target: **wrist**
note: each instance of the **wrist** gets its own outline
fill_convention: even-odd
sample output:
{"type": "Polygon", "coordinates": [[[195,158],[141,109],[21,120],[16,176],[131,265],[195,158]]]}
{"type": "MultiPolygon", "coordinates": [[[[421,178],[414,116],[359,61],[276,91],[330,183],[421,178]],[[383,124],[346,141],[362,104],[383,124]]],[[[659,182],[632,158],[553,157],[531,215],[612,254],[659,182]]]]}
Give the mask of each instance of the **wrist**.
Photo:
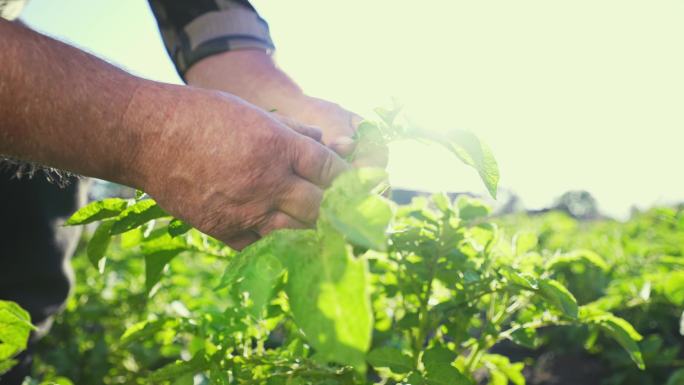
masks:
{"type": "Polygon", "coordinates": [[[182,87],[145,80],[141,80],[134,87],[122,119],[119,131],[123,137],[123,142],[127,144],[125,149],[115,149],[115,153],[119,155],[114,170],[115,174],[108,179],[146,192],[153,176],[153,170],[157,167],[155,162],[163,155],[159,147],[164,129],[168,124],[177,108],[179,98],[174,91],[178,90],[182,87]]]}

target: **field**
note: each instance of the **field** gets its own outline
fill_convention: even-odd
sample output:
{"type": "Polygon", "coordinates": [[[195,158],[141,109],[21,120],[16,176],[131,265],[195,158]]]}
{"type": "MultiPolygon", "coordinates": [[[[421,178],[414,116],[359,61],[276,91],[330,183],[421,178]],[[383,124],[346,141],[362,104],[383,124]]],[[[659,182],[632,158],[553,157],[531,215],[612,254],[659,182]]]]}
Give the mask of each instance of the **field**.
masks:
{"type": "MultiPolygon", "coordinates": [[[[609,220],[580,221],[559,210],[535,215],[520,213],[495,217],[482,201],[462,195],[454,200],[443,194],[415,198],[411,204],[399,206],[385,198],[387,174],[379,169],[359,169],[342,174],[325,193],[316,229],[277,231],[238,253],[167,214],[142,192],[134,199],[109,198],[89,205],[72,216],[69,225],[87,225],[90,230],[73,262],[77,278],[76,290],[39,349],[34,373],[48,383],[102,384],[421,384],[431,385],[492,384],[576,384],[675,385],[684,383],[684,207],[664,207],[636,213],[625,223],[609,220]]],[[[369,151],[399,137],[416,136],[442,144],[479,173],[491,194],[495,196],[499,170],[488,149],[470,134],[460,133],[448,138],[411,133],[394,123],[394,112],[380,110],[381,121],[361,126],[358,152],[369,151]]],[[[23,322],[14,337],[28,331],[23,322]]]]}

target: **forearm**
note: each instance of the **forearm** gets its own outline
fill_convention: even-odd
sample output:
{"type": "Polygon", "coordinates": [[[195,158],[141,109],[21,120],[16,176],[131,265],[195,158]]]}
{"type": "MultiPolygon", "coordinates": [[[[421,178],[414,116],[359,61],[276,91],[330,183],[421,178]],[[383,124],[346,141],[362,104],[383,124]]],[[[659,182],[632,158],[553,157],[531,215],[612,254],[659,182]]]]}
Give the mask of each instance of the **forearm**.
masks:
{"type": "Polygon", "coordinates": [[[131,163],[138,149],[136,137],[140,132],[126,124],[126,112],[137,91],[146,81],[132,76],[82,51],[31,31],[18,25],[0,19],[0,62],[2,66],[0,73],[0,154],[40,163],[86,175],[107,179],[131,185],[137,183],[131,163]]]}
{"type": "Polygon", "coordinates": [[[283,71],[278,67],[273,59],[267,52],[260,50],[237,50],[211,56],[200,61],[191,67],[185,75],[188,84],[205,88],[222,90],[238,96],[266,110],[275,110],[287,114],[292,110],[296,110],[301,101],[305,96],[301,88],[283,71]]]}

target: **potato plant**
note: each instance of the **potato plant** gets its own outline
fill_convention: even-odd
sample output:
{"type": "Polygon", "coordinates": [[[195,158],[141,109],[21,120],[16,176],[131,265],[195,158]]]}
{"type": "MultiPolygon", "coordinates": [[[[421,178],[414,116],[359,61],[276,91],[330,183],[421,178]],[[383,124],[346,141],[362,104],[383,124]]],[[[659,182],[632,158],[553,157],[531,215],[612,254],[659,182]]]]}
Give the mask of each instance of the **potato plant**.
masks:
{"type": "Polygon", "coordinates": [[[523,233],[538,240],[534,250],[541,258],[554,260],[553,278],[558,280],[575,293],[578,303],[612,312],[629,321],[644,337],[640,345],[648,371],[637,370],[621,353],[614,344],[582,328],[546,333],[548,349],[567,346],[568,341],[580,341],[606,370],[604,385],[684,384],[684,267],[684,206],[676,207],[660,207],[634,213],[628,222],[610,220],[582,222],[560,212],[552,212],[539,216],[515,215],[496,220],[505,231],[523,233]],[[555,255],[565,255],[561,259],[555,255]]]}
{"type": "Polygon", "coordinates": [[[15,358],[17,354],[26,349],[29,335],[34,328],[30,320],[30,315],[17,304],[11,301],[0,300],[0,376],[12,368],[17,362],[15,358]]]}
{"type": "MultiPolygon", "coordinates": [[[[535,249],[536,240],[522,233],[509,242],[489,216],[489,208],[478,200],[462,197],[453,202],[442,193],[398,207],[381,195],[388,187],[387,174],[379,169],[356,169],[339,176],[325,194],[315,229],[276,231],[238,253],[170,216],[142,193],[134,200],[111,198],[89,204],[69,218],[68,226],[99,222],[87,246],[87,255],[93,265],[106,274],[111,240],[118,237],[128,253],[139,254],[144,261],[144,291],[146,296],[164,296],[164,281],[177,279],[168,268],[182,253],[212,260],[223,267],[217,284],[189,287],[195,294],[218,299],[193,305],[193,311],[162,311],[150,307],[141,321],[130,325],[115,343],[118,350],[152,343],[178,359],[160,366],[142,356],[125,356],[122,368],[137,372],[135,380],[117,380],[111,383],[230,384],[477,384],[524,384],[523,364],[491,352],[496,343],[507,341],[524,346],[538,346],[540,329],[582,326],[616,340],[637,368],[645,367],[637,342],[642,338],[629,323],[596,305],[579,306],[573,294],[554,276],[566,255],[558,255],[556,262],[541,263],[535,249]]],[[[490,193],[495,196],[499,171],[489,149],[470,133],[459,132],[438,136],[397,124],[395,110],[378,110],[381,120],[360,125],[356,156],[375,151],[395,139],[413,138],[441,144],[478,172],[490,193]]],[[[177,298],[173,303],[184,308],[177,298]]]]}

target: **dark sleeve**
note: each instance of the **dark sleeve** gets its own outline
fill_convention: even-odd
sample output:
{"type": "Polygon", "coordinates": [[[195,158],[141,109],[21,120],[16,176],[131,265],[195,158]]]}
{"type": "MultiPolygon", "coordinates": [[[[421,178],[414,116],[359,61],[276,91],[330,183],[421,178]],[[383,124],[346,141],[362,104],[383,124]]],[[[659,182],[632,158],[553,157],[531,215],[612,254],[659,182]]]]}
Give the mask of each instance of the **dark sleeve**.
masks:
{"type": "Polygon", "coordinates": [[[268,25],[258,14],[247,0],[149,0],[150,5],[158,24],[167,50],[179,74],[182,78],[189,67],[198,61],[208,56],[236,49],[261,49],[269,52],[273,50],[274,46],[270,37],[268,25]]]}

